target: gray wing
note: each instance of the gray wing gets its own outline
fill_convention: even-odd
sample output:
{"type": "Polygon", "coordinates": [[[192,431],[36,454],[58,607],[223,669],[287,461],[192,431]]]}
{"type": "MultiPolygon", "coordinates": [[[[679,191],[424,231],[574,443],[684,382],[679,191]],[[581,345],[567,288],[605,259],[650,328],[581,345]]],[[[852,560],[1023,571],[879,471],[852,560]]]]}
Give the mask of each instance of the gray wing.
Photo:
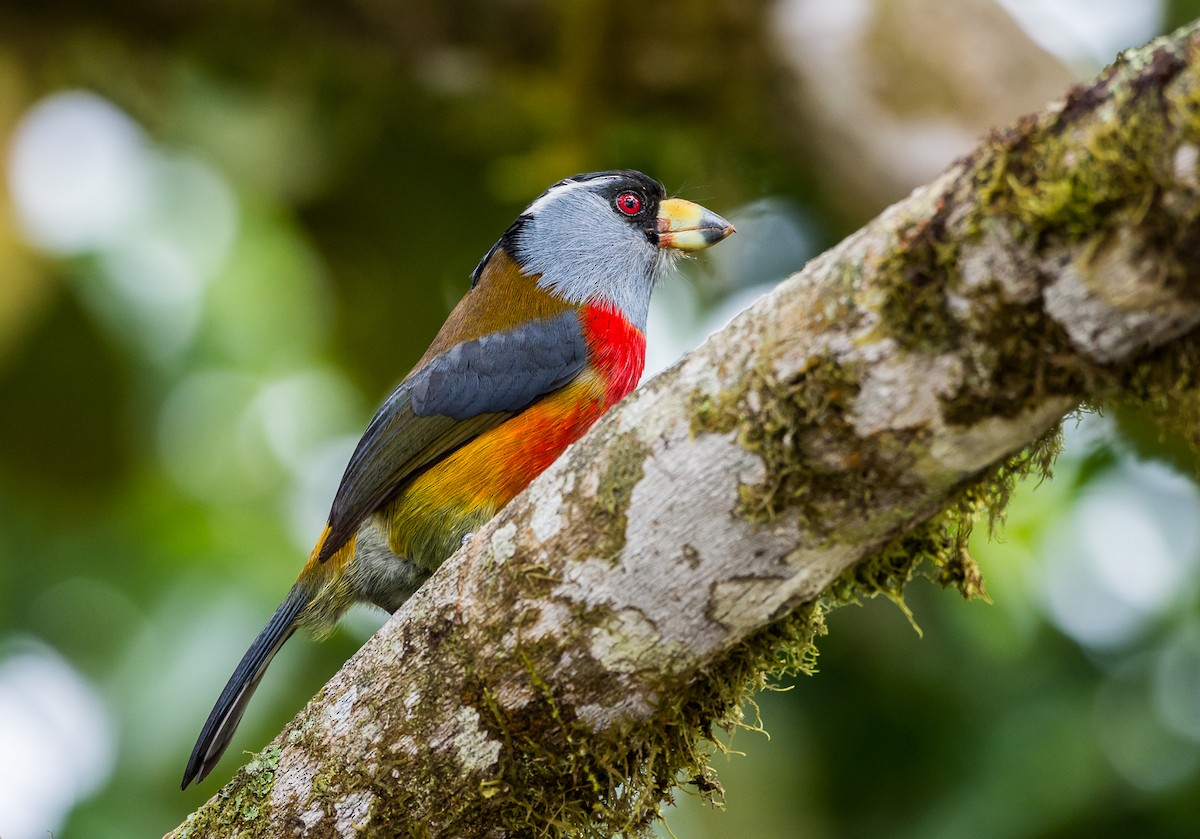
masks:
{"type": "Polygon", "coordinates": [[[364,518],[388,501],[406,481],[459,447],[515,415],[541,397],[569,383],[587,364],[587,343],[575,311],[568,311],[554,318],[531,322],[515,329],[490,334],[456,345],[402,381],[376,413],[352,456],[333,502],[328,524],[330,529],[318,558],[324,562],[353,535],[364,518]]]}

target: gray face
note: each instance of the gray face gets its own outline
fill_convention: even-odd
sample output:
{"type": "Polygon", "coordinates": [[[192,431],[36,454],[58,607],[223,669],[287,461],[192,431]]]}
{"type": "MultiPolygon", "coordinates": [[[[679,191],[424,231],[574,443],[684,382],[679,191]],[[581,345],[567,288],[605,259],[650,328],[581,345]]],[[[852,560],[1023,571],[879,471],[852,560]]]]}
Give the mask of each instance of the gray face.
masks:
{"type": "Polygon", "coordinates": [[[526,210],[514,243],[514,257],[528,275],[540,275],[539,285],[576,304],[603,302],[616,306],[632,324],[644,331],[651,292],[655,283],[671,264],[675,250],[658,248],[656,221],[658,202],[664,197],[661,185],[638,172],[616,172],[577,176],[554,185],[526,210]],[[638,211],[630,213],[634,203],[627,197],[631,193],[637,197],[638,211]]]}

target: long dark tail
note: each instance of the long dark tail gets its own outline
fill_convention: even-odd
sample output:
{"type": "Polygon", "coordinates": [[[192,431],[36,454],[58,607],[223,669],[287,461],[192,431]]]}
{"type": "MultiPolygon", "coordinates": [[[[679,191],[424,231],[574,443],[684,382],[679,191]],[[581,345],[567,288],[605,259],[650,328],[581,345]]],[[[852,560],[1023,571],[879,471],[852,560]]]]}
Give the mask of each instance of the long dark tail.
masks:
{"type": "Polygon", "coordinates": [[[185,769],[181,789],[186,789],[191,782],[201,783],[214,767],[228,746],[250,699],[271,660],[296,629],[296,620],[309,599],[308,592],[297,582],[242,658],[205,722],[185,769]]]}

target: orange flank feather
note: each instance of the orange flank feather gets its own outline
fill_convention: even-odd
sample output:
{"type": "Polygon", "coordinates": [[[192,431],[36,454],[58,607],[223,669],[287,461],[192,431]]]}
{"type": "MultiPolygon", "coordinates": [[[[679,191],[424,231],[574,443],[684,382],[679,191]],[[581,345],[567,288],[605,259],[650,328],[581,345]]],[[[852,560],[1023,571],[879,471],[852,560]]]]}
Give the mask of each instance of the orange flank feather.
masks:
{"type": "Polygon", "coordinates": [[[590,358],[589,366],[571,383],[539,400],[516,416],[481,435],[420,475],[383,510],[392,550],[431,570],[457,548],[458,534],[479,527],[516,496],[614,404],[635,388],[644,366],[645,336],[612,308],[588,305],[581,312],[590,358]]]}

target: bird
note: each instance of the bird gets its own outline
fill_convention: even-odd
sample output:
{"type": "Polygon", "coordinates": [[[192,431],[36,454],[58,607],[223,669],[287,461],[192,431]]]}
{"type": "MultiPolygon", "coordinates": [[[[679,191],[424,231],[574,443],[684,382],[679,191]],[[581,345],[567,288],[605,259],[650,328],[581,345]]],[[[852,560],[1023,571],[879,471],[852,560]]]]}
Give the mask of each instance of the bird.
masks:
{"type": "Polygon", "coordinates": [[[644,368],[646,320],[653,288],[680,255],[707,248],[734,233],[732,224],[703,206],[667,194],[661,182],[633,169],[583,173],[555,182],[518,216],[473,269],[470,287],[416,365],[381,405],[355,448],[336,491],[325,526],[290,591],[241,659],[205,722],[186,766],[181,788],[203,781],[223,755],[265,670],[281,646],[302,626],[318,637],[329,635],[351,604],[366,601],[393,613],[464,541],[525,488],[604,413],[636,387],[644,368]]]}

